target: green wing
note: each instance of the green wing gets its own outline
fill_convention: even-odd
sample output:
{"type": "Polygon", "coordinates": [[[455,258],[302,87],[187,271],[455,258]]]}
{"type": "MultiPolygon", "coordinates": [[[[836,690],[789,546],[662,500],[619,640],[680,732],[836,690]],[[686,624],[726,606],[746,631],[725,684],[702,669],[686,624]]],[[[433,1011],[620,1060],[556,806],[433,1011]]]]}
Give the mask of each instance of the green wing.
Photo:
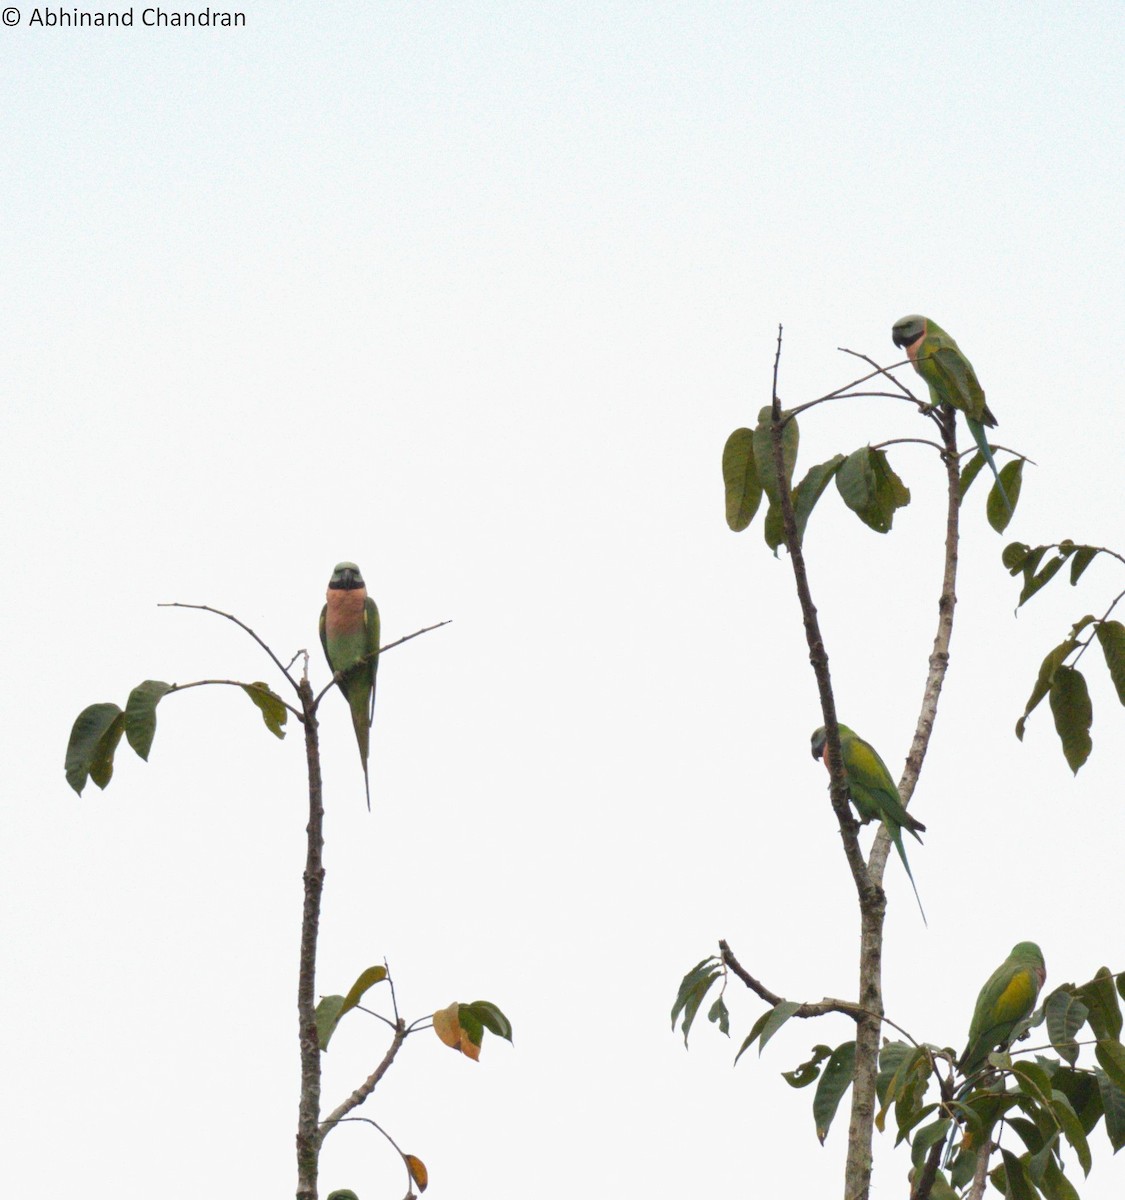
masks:
{"type": "MultiPolygon", "coordinates": [[[[380,646],[380,620],[377,605],[369,596],[365,602],[365,654],[375,654],[369,665],[370,691],[368,709],[368,724],[372,721],[374,708],[376,675],[378,664],[377,652],[380,646]]],[[[324,622],[322,617],[322,641],[324,622]]]]}
{"type": "Polygon", "coordinates": [[[331,667],[331,661],[328,654],[328,649],[326,629],[327,609],[327,604],[325,604],[322,609],[319,620],[319,636],[326,659],[331,667]]]}
{"type": "Polygon", "coordinates": [[[981,1066],[994,1047],[1007,1043],[1016,1025],[1033,1011],[1045,972],[1041,952],[1030,943],[1021,943],[1016,949],[1027,947],[1027,951],[1012,955],[992,974],[979,995],[970,1026],[968,1044],[961,1060],[962,1070],[969,1073],[981,1066]]]}
{"type": "Polygon", "coordinates": [[[981,420],[986,409],[984,393],[971,365],[962,353],[954,347],[941,347],[934,350],[931,362],[945,382],[950,404],[976,420],[981,420]]]}
{"type": "Polygon", "coordinates": [[[865,817],[882,819],[906,828],[917,837],[916,828],[925,828],[907,813],[901,802],[897,787],[886,765],[873,747],[849,731],[841,740],[841,747],[849,779],[849,786],[857,806],[865,817]]]}

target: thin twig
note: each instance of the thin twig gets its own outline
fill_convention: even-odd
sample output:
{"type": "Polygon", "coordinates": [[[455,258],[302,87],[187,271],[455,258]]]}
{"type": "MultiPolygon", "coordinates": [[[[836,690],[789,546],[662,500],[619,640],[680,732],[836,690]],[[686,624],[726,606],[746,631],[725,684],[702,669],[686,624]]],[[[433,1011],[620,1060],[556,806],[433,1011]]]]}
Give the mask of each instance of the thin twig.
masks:
{"type": "Polygon", "coordinates": [[[430,626],[425,627],[385,645],[350,664],[345,670],[335,672],[330,682],[314,697],[314,707],[318,706],[323,697],[346,677],[368,662],[375,660],[391,650],[417,637],[452,623],[452,619],[446,619],[430,626]]]}
{"type": "Polygon", "coordinates": [[[891,439],[872,445],[870,449],[883,449],[889,446],[900,444],[920,444],[933,448],[942,454],[946,453],[944,447],[928,439],[903,437],[891,439]]]}
{"type": "Polygon", "coordinates": [[[413,1186],[415,1181],[411,1167],[406,1155],[395,1141],[383,1127],[369,1117],[345,1117],[340,1120],[346,1122],[367,1123],[373,1126],[392,1146],[399,1154],[402,1159],[407,1172],[409,1182],[407,1195],[405,1200],[410,1200],[414,1197],[413,1186]]]}
{"type": "Polygon", "coordinates": [[[299,690],[297,681],[293,679],[288,670],[280,661],[272,650],[255,631],[234,615],[207,605],[200,605],[177,602],[158,603],[158,607],[176,607],[208,612],[222,617],[234,623],[251,636],[268,655],[295,690],[299,690]]]}
{"type": "MultiPolygon", "coordinates": [[[[206,679],[183,684],[172,684],[167,695],[202,686],[233,686],[246,690],[263,691],[262,687],[257,684],[224,679],[206,679]]],[[[303,716],[300,711],[286,702],[278,695],[271,691],[267,693],[275,698],[292,714],[303,723],[303,716]]]]}
{"type": "MultiPolygon", "coordinates": [[[[825,996],[821,1001],[803,1003],[791,1016],[804,1019],[817,1017],[833,1013],[839,1013],[856,1020],[865,1015],[874,1015],[853,1002],[825,996]]],[[[722,962],[743,982],[762,999],[773,1007],[785,999],[769,989],[749,973],[741,964],[730,949],[729,945],[724,939],[719,942],[722,962]]],[[[916,1047],[921,1045],[909,1032],[884,1015],[882,1021],[899,1032],[916,1047]]]]}
{"type": "MultiPolygon", "coordinates": [[[[1105,623],[1109,618],[1117,604],[1125,597],[1125,591],[1122,591],[1111,603],[1106,611],[1101,618],[1096,621],[1094,625],[1100,625],[1105,623]]],[[[1075,667],[1093,638],[1091,636],[1083,645],[1079,653],[1070,665],[1075,667]]]]}
{"type": "Polygon", "coordinates": [[[355,1091],[335,1108],[319,1125],[319,1133],[321,1138],[350,1112],[363,1103],[374,1090],[393,1062],[409,1032],[400,1018],[397,1023],[392,1041],[379,1065],[355,1091]]]}

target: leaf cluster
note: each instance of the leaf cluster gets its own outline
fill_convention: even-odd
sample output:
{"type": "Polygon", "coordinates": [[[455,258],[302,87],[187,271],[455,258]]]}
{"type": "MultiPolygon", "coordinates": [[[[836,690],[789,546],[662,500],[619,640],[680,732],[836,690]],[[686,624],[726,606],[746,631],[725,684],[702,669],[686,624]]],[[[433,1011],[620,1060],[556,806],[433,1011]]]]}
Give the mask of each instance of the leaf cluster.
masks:
{"type": "MultiPolygon", "coordinates": [[[[1093,745],[1090,734],[1093,718],[1093,708],[1086,679],[1076,664],[1090,644],[1097,641],[1120,702],[1125,706],[1125,625],[1109,616],[1122,596],[1117,597],[1101,619],[1088,613],[1075,622],[1067,636],[1044,657],[1024,711],[1014,727],[1017,737],[1022,741],[1028,716],[1047,697],[1066,762],[1075,774],[1087,760],[1093,745]]],[[[1066,541],[1033,547],[1022,543],[1010,543],[1001,557],[1010,574],[1023,580],[1017,608],[1023,605],[1053,579],[1069,561],[1070,584],[1074,586],[1099,553],[1118,559],[1122,556],[1103,548],[1066,541]]]]}
{"type": "MultiPolygon", "coordinates": [[[[789,412],[780,413],[783,472],[792,500],[800,540],[813,510],[833,478],[844,504],[872,529],[883,534],[891,529],[895,512],[910,502],[910,492],[891,467],[883,450],[866,445],[847,455],[837,454],[825,462],[812,466],[794,489],[792,483],[799,448],[799,430],[796,416],[789,412]]],[[[764,407],[760,411],[755,429],[737,428],[725,442],[722,461],[728,527],[737,532],[748,527],[760,506],[763,494],[769,501],[763,527],[766,543],[775,553],[784,539],[778,483],[772,457],[772,408],[764,407]]]]}
{"type": "MultiPolygon", "coordinates": [[[[147,761],[155,735],[157,705],[167,695],[198,684],[176,685],[156,680],[145,680],[131,691],[124,711],[114,702],[96,703],[82,710],[73,724],[66,751],[65,768],[67,782],[79,795],[90,779],[103,791],[113,777],[115,753],[123,735],[139,757],[147,761]]],[[[278,738],[283,738],[289,710],[280,697],[262,681],[238,685],[259,710],[268,729],[278,738]]],[[[229,681],[206,681],[217,683],[229,681]]]]}
{"type": "MultiPolygon", "coordinates": [[[[1068,1145],[1086,1175],[1092,1165],[1087,1137],[1101,1120],[1115,1153],[1125,1145],[1125,1064],[1120,997],[1125,997],[1125,974],[1115,975],[1103,967],[1085,985],[1065,984],[1055,989],[1037,1011],[1013,1031],[1015,1041],[1043,1023],[1057,1059],[1039,1055],[1032,1061],[1014,1057],[1010,1050],[993,1052],[985,1070],[960,1082],[954,1073],[955,1052],[949,1047],[886,1039],[880,1050],[876,1088],[879,1107],[874,1124],[882,1133],[893,1119],[897,1143],[909,1142],[915,1179],[930,1153],[953,1141],[955,1128],[962,1130],[954,1152],[947,1153],[949,1172],[938,1171],[927,1195],[938,1198],[956,1196],[973,1178],[981,1148],[999,1143],[1001,1161],[989,1176],[1001,1193],[1023,1200],[1077,1200],[1078,1193],[1068,1177],[1062,1149],[1068,1145]],[[1078,1035],[1085,1025],[1092,1035],[1095,1064],[1079,1065],[1081,1045],[1078,1035]],[[1008,1129],[1020,1144],[1014,1150],[1000,1142],[1008,1129]]],[[[811,1102],[815,1133],[822,1145],[854,1076],[856,1044],[851,1038],[834,1047],[817,1043],[806,1060],[781,1075],[794,1090],[816,1085],[811,1102]]],[[[722,990],[708,1012],[709,1019],[729,1034],[729,1014],[723,1001],[727,973],[722,960],[714,956],[702,960],[683,977],[672,1011],[673,1029],[679,1019],[685,1040],[711,989],[720,983],[722,990]]],[[[760,1014],[741,1043],[734,1062],[756,1043],[759,1053],[790,1018],[847,1010],[836,1001],[814,1006],[782,999],[760,1014]]]]}

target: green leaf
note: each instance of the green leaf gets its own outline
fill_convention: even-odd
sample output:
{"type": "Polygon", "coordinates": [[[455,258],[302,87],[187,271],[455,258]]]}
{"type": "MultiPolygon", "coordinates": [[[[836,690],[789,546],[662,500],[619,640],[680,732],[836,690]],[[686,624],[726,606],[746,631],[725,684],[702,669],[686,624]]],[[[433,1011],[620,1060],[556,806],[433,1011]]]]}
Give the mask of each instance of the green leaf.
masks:
{"type": "Polygon", "coordinates": [[[1075,643],[1068,639],[1054,648],[1044,659],[1041,665],[1037,679],[1025,707],[1025,711],[1016,724],[1016,734],[1018,739],[1022,741],[1028,716],[1049,693],[1055,673],[1066,657],[1075,648],[1075,643]]]}
{"type": "Polygon", "coordinates": [[[1090,1009],[1088,1020],[1098,1040],[1117,1042],[1122,1032],[1122,1018],[1113,974],[1105,967],[1101,967],[1092,979],[1075,990],[1076,994],[1090,1009]]]}
{"type": "Polygon", "coordinates": [[[923,1127],[916,1132],[912,1141],[911,1156],[913,1164],[916,1168],[920,1168],[928,1152],[933,1145],[944,1140],[950,1128],[951,1120],[948,1116],[944,1116],[923,1127]]]}
{"type": "Polygon", "coordinates": [[[869,510],[875,502],[875,481],[870,458],[870,447],[862,447],[847,456],[835,475],[837,488],[844,502],[850,509],[858,514],[869,510]]]}
{"type": "Polygon", "coordinates": [[[771,1008],[762,1013],[755,1022],[736,1055],[734,1062],[735,1066],[742,1054],[756,1041],[765,1025],[770,1019],[774,1010],[771,1008]]]}
{"type": "MultiPolygon", "coordinates": [[[[1020,1136],[1028,1150],[1034,1154],[1045,1145],[1043,1133],[1035,1123],[1023,1117],[1009,1117],[1006,1124],[1020,1136]]],[[[1057,1130],[1052,1136],[1052,1141],[1057,1137],[1057,1130]]]]}
{"type": "Polygon", "coordinates": [[[1076,1062],[1079,1050],[1075,1037],[1077,1032],[1085,1022],[1089,1013],[1088,1007],[1080,1000],[1060,989],[1054,992],[1047,1000],[1044,1007],[1048,1034],[1053,1047],[1072,1067],[1076,1062]]]}
{"type": "MultiPolygon", "coordinates": [[[[753,433],[753,451],[759,480],[768,499],[776,504],[780,499],[773,457],[772,434],[772,410],[767,405],[759,413],[758,424],[753,433]]],[[[796,418],[786,420],[781,431],[781,443],[785,484],[791,488],[799,444],[799,432],[796,418]]],[[[783,411],[781,417],[784,422],[787,414],[783,411]]]]}
{"type": "Polygon", "coordinates": [[[70,786],[80,795],[89,777],[101,789],[105,788],[112,777],[114,754],[125,727],[124,712],[111,701],[88,706],[80,713],[73,724],[67,747],[65,762],[65,775],[70,786]]]}
{"type": "Polygon", "coordinates": [[[815,505],[845,460],[844,455],[838,454],[825,462],[811,467],[794,491],[794,507],[799,541],[803,539],[808,520],[815,505]]]}
{"type": "Polygon", "coordinates": [[[266,683],[258,681],[241,687],[260,710],[267,728],[279,738],[284,738],[285,732],[283,728],[288,718],[288,711],[280,697],[273,692],[266,683]]]}
{"type": "Polygon", "coordinates": [[[682,1030],[686,1047],[690,1029],[704,996],[714,982],[722,974],[719,959],[713,956],[709,956],[697,964],[682,980],[671,1014],[671,1027],[675,1030],[678,1016],[683,1013],[682,1030]]]}
{"type": "Polygon", "coordinates": [[[1024,543],[1014,542],[1007,545],[1002,553],[1002,563],[1008,569],[1010,574],[1014,576],[1022,571],[1028,557],[1031,553],[1031,547],[1024,543]]]}
{"type": "Polygon", "coordinates": [[[467,1005],[461,1004],[460,1010],[463,1025],[465,1012],[469,1012],[486,1029],[512,1043],[512,1027],[508,1019],[494,1003],[478,1000],[467,1005]]]}
{"type": "Polygon", "coordinates": [[[1011,1200],[1037,1200],[1036,1191],[1026,1173],[1024,1163],[1014,1154],[1005,1148],[1001,1148],[1007,1187],[1001,1188],[1011,1200]]]}
{"type": "Polygon", "coordinates": [[[733,531],[741,531],[749,525],[760,504],[762,492],[754,456],[753,431],[745,427],[734,430],[728,438],[723,450],[722,467],[725,491],[726,519],[729,528],[733,531]]]}
{"type": "Polygon", "coordinates": [[[343,1010],[345,998],[339,995],[330,995],[322,998],[316,1007],[315,1014],[319,1047],[322,1052],[326,1051],[329,1042],[336,1028],[343,1010]]]}
{"type": "Polygon", "coordinates": [[[835,476],[838,489],[845,503],[866,524],[877,532],[886,533],[891,529],[895,511],[910,502],[910,493],[889,464],[885,451],[863,447],[849,455],[840,466],[835,476]]]}
{"type": "Polygon", "coordinates": [[[1088,1175],[1092,1165],[1091,1155],[1083,1126],[1066,1095],[1056,1088],[1051,1094],[1050,1111],[1058,1122],[1066,1139],[1075,1151],[1085,1175],[1088,1175]]]}
{"type": "Polygon", "coordinates": [[[897,1062],[893,1073],[882,1089],[882,1105],[874,1122],[881,1133],[884,1129],[885,1115],[893,1102],[896,1106],[896,1120],[900,1133],[911,1124],[911,1116],[917,1109],[914,1094],[918,1085],[928,1073],[928,1061],[925,1050],[911,1046],[905,1054],[888,1055],[880,1054],[878,1084],[885,1078],[883,1071],[885,1060],[888,1067],[892,1061],[897,1062]],[[925,1069],[921,1079],[916,1071],[920,1064],[925,1069]]]}
{"type": "Polygon", "coordinates": [[[1096,628],[1096,635],[1101,646],[1109,672],[1120,702],[1125,706],[1125,625],[1118,621],[1102,621],[1096,628]]]}
{"type": "Polygon", "coordinates": [[[1058,1139],[1058,1133],[1056,1130],[1039,1148],[1030,1154],[1027,1163],[1027,1171],[1032,1182],[1037,1186],[1041,1185],[1046,1171],[1047,1163],[1052,1161],[1058,1139]]]}
{"type": "Polygon", "coordinates": [[[1095,1047],[1095,1054],[1100,1065],[1116,1086],[1125,1090],[1125,1048],[1117,1040],[1099,1039],[1095,1047]]]}
{"type": "Polygon", "coordinates": [[[1008,463],[1000,470],[999,481],[992,484],[986,503],[986,514],[988,522],[998,533],[1002,533],[1010,522],[1021,491],[1024,460],[1018,459],[1008,463]],[[1006,494],[1012,513],[1005,503],[1004,496],[1006,494]]]}
{"type": "Polygon", "coordinates": [[[1047,1200],[1080,1200],[1078,1192],[1065,1176],[1060,1165],[1052,1158],[1046,1166],[1040,1188],[1047,1200]]]}
{"type": "Polygon", "coordinates": [[[1092,722],[1092,706],[1084,676],[1074,667],[1060,666],[1056,669],[1051,685],[1049,699],[1054,721],[1066,760],[1075,774],[1086,761],[1092,749],[1092,742],[1089,732],[1092,722]]]}
{"type": "Polygon", "coordinates": [[[828,1045],[818,1044],[813,1049],[812,1057],[791,1071],[787,1072],[782,1072],[782,1076],[790,1086],[796,1089],[805,1087],[814,1081],[820,1074],[819,1064],[833,1052],[828,1045]]]}
{"type": "Polygon", "coordinates": [[[888,1096],[891,1083],[903,1062],[912,1055],[914,1047],[902,1040],[889,1040],[883,1044],[879,1051],[876,1085],[878,1099],[885,1109],[893,1098],[888,1096]]]}
{"type": "Polygon", "coordinates": [[[1104,1070],[1095,1067],[1094,1071],[1097,1081],[1105,1118],[1106,1132],[1115,1153],[1125,1145],[1125,1089],[1117,1085],[1104,1070]]]}
{"type": "Polygon", "coordinates": [[[729,1013],[721,993],[709,1010],[707,1016],[709,1022],[718,1024],[720,1031],[725,1035],[729,1036],[729,1013]]]}
{"type": "Polygon", "coordinates": [[[775,556],[780,545],[784,544],[784,525],[782,511],[779,503],[770,499],[764,521],[764,536],[767,546],[774,552],[775,556]]]}
{"type": "Polygon", "coordinates": [[[370,967],[363,971],[355,981],[344,999],[344,1003],[338,1015],[341,1016],[357,1006],[365,993],[369,988],[387,978],[387,970],[384,965],[370,967]]]}
{"type": "Polygon", "coordinates": [[[1031,574],[1025,564],[1025,582],[1020,594],[1017,607],[1022,606],[1052,578],[1061,569],[1068,556],[1064,553],[1052,559],[1037,574],[1031,574]]]}
{"type": "Polygon", "coordinates": [[[1072,1108],[1077,1112],[1085,1132],[1089,1134],[1102,1116],[1101,1098],[1094,1079],[1091,1074],[1085,1071],[1066,1068],[1059,1062],[1052,1060],[1042,1060],[1046,1062],[1054,1062],[1055,1069],[1052,1076],[1053,1090],[1060,1091],[1070,1100],[1072,1108]]]}
{"type": "Polygon", "coordinates": [[[985,464],[985,460],[982,454],[978,450],[970,457],[960,473],[959,490],[959,499],[963,501],[971,485],[985,464]]]}
{"type": "Polygon", "coordinates": [[[851,1085],[855,1070],[855,1040],[843,1043],[832,1052],[818,1083],[813,1102],[813,1113],[818,1140],[823,1146],[841,1099],[851,1085]]]}
{"type": "Polygon", "coordinates": [[[783,1000],[776,1005],[769,1013],[760,1031],[759,1056],[763,1050],[766,1044],[782,1026],[801,1006],[800,1002],[783,1000]]]}
{"type": "Polygon", "coordinates": [[[1052,1089],[1051,1079],[1045,1070],[1038,1064],[1027,1061],[1014,1061],[1011,1066],[1012,1072],[1020,1081],[1023,1086],[1022,1090],[1028,1095],[1036,1099],[1041,1103],[1047,1103],[1051,1097],[1052,1089]]]}
{"type": "Polygon", "coordinates": [[[146,680],[132,690],[128,698],[125,710],[125,735],[131,747],[143,760],[147,761],[156,729],[156,706],[163,697],[172,690],[172,685],[157,680],[146,680]]]}
{"type": "Polygon", "coordinates": [[[975,1150],[962,1148],[958,1152],[950,1172],[950,1182],[954,1189],[961,1189],[972,1179],[976,1169],[977,1159],[977,1154],[975,1150]]]}
{"type": "Polygon", "coordinates": [[[1099,552],[1099,548],[1085,545],[1077,548],[1071,564],[1070,581],[1072,586],[1076,585],[1080,577],[1099,552]]]}
{"type": "Polygon", "coordinates": [[[483,1041],[484,1024],[479,1014],[471,1005],[460,1004],[458,1010],[458,1018],[460,1026],[473,1046],[479,1048],[483,1041]]]}

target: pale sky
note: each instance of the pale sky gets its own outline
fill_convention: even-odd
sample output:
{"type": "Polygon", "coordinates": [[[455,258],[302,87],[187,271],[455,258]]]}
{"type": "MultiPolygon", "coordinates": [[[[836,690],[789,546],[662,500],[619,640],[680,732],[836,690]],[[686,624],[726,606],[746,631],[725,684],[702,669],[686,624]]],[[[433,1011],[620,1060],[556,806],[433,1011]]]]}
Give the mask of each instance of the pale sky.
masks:
{"type": "MultiPolygon", "coordinates": [[[[333,563],[354,558],[381,608],[385,641],[447,617],[454,623],[388,655],[380,668],[369,817],[345,704],[331,695],[322,710],[328,820],[320,992],[344,991],[362,968],[388,957],[405,1016],[484,997],[512,1018],[515,1046],[488,1037],[476,1066],[419,1034],[363,1111],[428,1164],[434,1199],[839,1195],[847,1112],[819,1148],[806,1093],[779,1079],[817,1044],[851,1036],[846,1019],[789,1024],[764,1051],[730,1063],[763,1004],[731,985],[732,1039],[701,1022],[688,1053],[667,1019],[681,976],[726,936],[746,966],[793,1000],[855,994],[857,910],[810,731],[821,723],[787,560],[724,525],[720,457],[725,436],[767,402],[777,323],[786,325],[780,394],[796,405],[857,375],[840,345],[896,362],[890,324],[914,310],[937,318],[972,359],[1000,423],[996,438],[1036,460],[1007,536],[984,524],[982,479],[966,501],[952,668],[914,809],[930,830],[910,854],[929,929],[896,862],[887,871],[886,1011],[920,1040],[961,1045],[978,987],[1018,939],[1042,944],[1051,986],[1125,964],[1119,940],[1122,711],[1100,662],[1090,662],[1094,753],[1074,780],[1042,706],[1021,745],[1012,732],[1044,653],[1125,587],[1122,569],[1097,562],[1074,591],[1060,578],[1014,618],[1018,587],[999,563],[1006,542],[1075,539],[1124,549],[1118,349],[1124,274],[1125,16],[1119,4],[594,4],[248,3],[245,29],[78,29],[0,26],[0,436],[7,669],[2,857],[5,1187],[12,1196],[292,1195],[298,1070],[295,1003],[305,792],[300,733],[275,741],[242,695],[217,688],[167,699],[147,766],[123,746],[111,786],[75,797],[61,770],[71,721],[91,701],[118,701],[141,679],[273,678],[268,660],[228,623],[156,604],[202,602],[239,614],[286,658],[308,647],[317,684],[327,681],[315,627],[333,563]]],[[[899,770],[916,717],[936,613],[944,501],[937,457],[909,445],[891,454],[915,501],[880,538],[826,493],[805,541],[842,715],[899,770]]],[[[803,423],[800,471],[842,449],[926,432],[904,404],[821,406],[803,423]]],[[[350,1186],[365,1200],[402,1195],[402,1163],[368,1126],[333,1132],[322,1155],[321,1190],[350,1186]]],[[[325,1109],[357,1085],[383,1054],[379,1026],[350,1016],[325,1057],[325,1109]]],[[[1120,1197],[1125,1171],[1099,1131],[1083,1200],[1120,1197]]],[[[901,1195],[909,1157],[877,1136],[875,1195],[901,1195]]]]}

